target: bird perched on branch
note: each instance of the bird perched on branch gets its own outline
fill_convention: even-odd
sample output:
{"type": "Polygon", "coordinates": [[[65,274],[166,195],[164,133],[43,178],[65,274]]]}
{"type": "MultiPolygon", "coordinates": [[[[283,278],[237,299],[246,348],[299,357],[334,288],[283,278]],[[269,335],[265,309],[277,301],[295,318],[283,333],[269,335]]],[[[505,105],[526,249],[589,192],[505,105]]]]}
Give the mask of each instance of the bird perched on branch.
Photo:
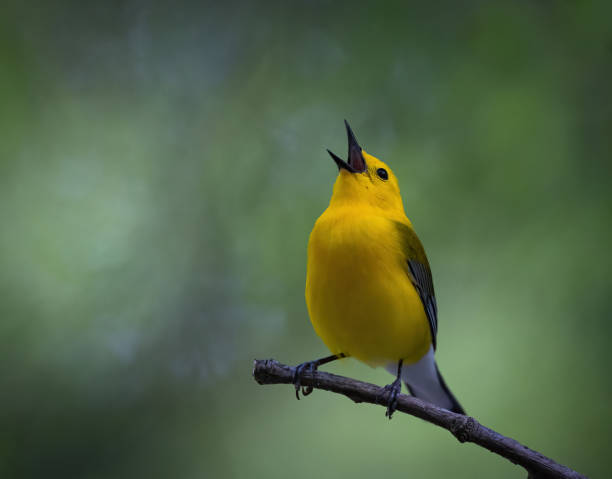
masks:
{"type": "MultiPolygon", "coordinates": [[[[294,381],[299,400],[300,376],[305,371],[313,371],[323,364],[345,357],[353,357],[372,366],[382,366],[397,376],[396,380],[387,386],[387,417],[392,417],[403,380],[413,395],[457,413],[466,414],[445,383],[434,360],[437,331],[437,309],[431,272],[424,249],[405,213],[397,179],[386,164],[365,152],[358,143],[348,123],[345,121],[348,138],[348,162],[328,150],[339,170],[329,206],[316,222],[309,239],[306,290],[306,300],[311,322],[316,332],[333,354],[321,359],[300,364],[296,369],[294,381]]],[[[302,388],[303,395],[309,394],[313,388],[302,388]]]]}

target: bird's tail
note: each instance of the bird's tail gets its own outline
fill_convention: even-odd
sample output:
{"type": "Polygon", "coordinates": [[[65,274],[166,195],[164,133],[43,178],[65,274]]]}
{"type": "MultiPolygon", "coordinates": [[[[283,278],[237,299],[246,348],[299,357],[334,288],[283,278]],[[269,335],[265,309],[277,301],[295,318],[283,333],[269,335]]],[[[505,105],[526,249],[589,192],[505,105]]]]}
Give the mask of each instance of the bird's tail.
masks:
{"type": "MultiPolygon", "coordinates": [[[[435,362],[433,346],[424,357],[416,363],[402,367],[402,378],[412,395],[419,398],[459,414],[465,414],[464,410],[450,390],[443,379],[435,362]]],[[[389,365],[386,369],[393,374],[397,374],[397,364],[389,365]]]]}

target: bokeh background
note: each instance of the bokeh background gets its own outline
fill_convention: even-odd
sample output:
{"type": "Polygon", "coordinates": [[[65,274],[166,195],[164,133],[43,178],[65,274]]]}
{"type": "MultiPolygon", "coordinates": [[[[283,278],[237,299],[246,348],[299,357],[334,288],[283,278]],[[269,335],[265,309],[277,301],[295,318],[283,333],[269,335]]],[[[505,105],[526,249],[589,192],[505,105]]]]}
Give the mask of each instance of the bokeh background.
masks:
{"type": "MultiPolygon", "coordinates": [[[[357,405],[342,397],[318,391],[298,403],[290,386],[258,386],[251,377],[252,359],[272,357],[293,364],[328,354],[310,326],[303,296],[308,233],[326,206],[337,171],[324,148],[346,154],[343,119],[347,117],[365,149],[388,162],[400,179],[405,206],[431,258],[440,312],[438,361],[446,379],[467,410],[482,422],[594,478],[609,475],[612,426],[611,336],[612,144],[612,10],[609,2],[384,2],[176,2],[164,5],[138,1],[86,2],[5,2],[0,20],[0,314],[0,477],[7,478],[263,477],[267,478],[416,477],[524,477],[521,469],[474,445],[460,445],[449,433],[401,413],[388,422],[381,407],[357,405]]],[[[384,385],[391,376],[348,359],[326,369],[384,385]]]]}

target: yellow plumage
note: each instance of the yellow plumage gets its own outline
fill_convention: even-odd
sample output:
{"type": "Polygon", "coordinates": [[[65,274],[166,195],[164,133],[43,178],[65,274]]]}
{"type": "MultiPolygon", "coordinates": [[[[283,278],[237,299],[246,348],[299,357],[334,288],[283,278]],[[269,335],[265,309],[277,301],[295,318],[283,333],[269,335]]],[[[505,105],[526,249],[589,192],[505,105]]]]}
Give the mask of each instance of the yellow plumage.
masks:
{"type": "Polygon", "coordinates": [[[437,308],[431,272],[425,252],[404,211],[397,179],[386,164],[362,150],[347,122],[349,145],[348,162],[329,152],[340,169],[329,206],[316,222],[309,239],[306,290],[306,300],[312,326],[334,355],[298,365],[295,375],[296,393],[299,399],[300,377],[304,370],[313,370],[333,360],[349,356],[373,366],[384,366],[398,378],[387,387],[389,394],[387,415],[391,418],[403,379],[412,394],[458,413],[465,413],[444,382],[434,359],[437,331],[437,308]]]}
{"type": "Polygon", "coordinates": [[[430,327],[421,299],[411,280],[404,249],[404,239],[397,227],[397,223],[413,228],[404,211],[396,179],[386,164],[363,151],[369,175],[357,175],[344,169],[340,170],[330,205],[316,222],[309,241],[306,289],[306,299],[311,321],[316,332],[332,352],[354,357],[373,366],[378,366],[402,359],[408,364],[416,362],[426,354],[432,343],[430,327]],[[380,167],[388,171],[389,179],[385,181],[377,177],[376,172],[380,167]]]}

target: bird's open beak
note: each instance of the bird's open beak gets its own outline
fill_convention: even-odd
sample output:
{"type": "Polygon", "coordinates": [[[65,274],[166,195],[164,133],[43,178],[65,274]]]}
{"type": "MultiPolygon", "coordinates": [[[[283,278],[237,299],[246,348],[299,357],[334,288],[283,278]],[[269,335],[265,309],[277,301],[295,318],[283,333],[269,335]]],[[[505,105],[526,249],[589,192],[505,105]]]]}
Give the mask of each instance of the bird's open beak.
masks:
{"type": "Polygon", "coordinates": [[[330,155],[337,165],[339,169],[345,169],[352,173],[360,173],[366,171],[366,164],[362,154],[362,149],[358,143],[352,130],[347,121],[345,119],[345,124],[347,132],[348,142],[348,162],[343,160],[329,150],[327,150],[330,155]]]}

